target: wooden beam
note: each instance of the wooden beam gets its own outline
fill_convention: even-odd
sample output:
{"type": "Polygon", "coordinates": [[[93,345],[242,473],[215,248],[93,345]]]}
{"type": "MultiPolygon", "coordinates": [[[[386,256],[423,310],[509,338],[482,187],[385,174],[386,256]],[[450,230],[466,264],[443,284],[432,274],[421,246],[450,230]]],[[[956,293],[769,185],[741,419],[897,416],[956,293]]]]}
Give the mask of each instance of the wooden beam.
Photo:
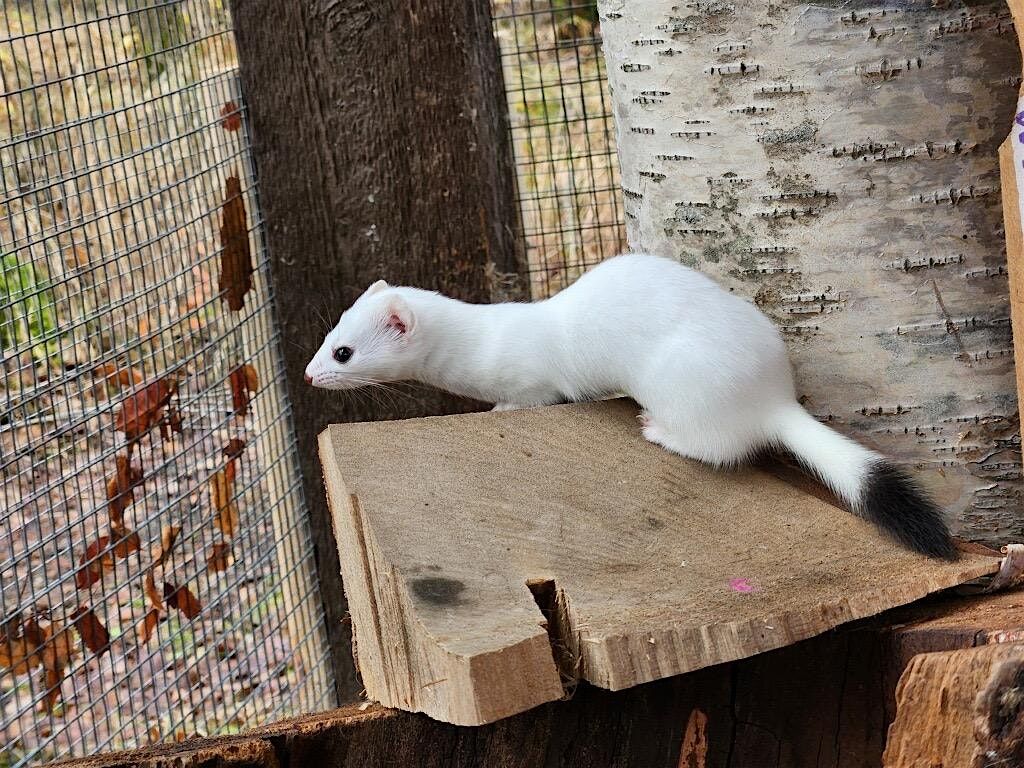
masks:
{"type": "Polygon", "coordinates": [[[581,685],[567,701],[551,703],[492,725],[470,728],[442,724],[423,716],[367,705],[282,721],[239,736],[202,739],[74,761],[74,768],[240,766],[315,765],[325,768],[437,768],[512,768],[590,768],[594,766],[664,768],[878,768],[891,715],[879,702],[894,700],[894,686],[907,661],[902,652],[912,647],[964,648],[1024,633],[1024,595],[1017,593],[982,598],[933,600],[760,656],[616,693],[581,685]]]}
{"type": "Polygon", "coordinates": [[[914,656],[902,676],[896,691],[897,708],[895,721],[891,724],[884,760],[884,768],[977,768],[1024,765],[1024,644],[1014,643],[914,656]]]}
{"type": "Polygon", "coordinates": [[[321,435],[321,452],[358,648],[358,665],[370,699],[465,726],[490,722],[561,697],[560,675],[617,690],[789,645],[854,619],[864,618],[999,569],[998,554],[963,554],[956,563],[936,561],[905,550],[866,521],[759,468],[722,472],[667,452],[640,438],[636,404],[620,400],[395,422],[333,425],[321,435]]]}
{"type": "Polygon", "coordinates": [[[349,397],[313,390],[303,383],[303,369],[328,327],[362,290],[378,278],[440,290],[468,301],[519,297],[524,286],[522,262],[513,239],[516,217],[507,118],[498,57],[487,0],[451,4],[442,0],[353,0],[347,3],[264,0],[231,0],[248,119],[253,137],[260,201],[272,265],[275,293],[306,499],[310,512],[340,700],[350,700],[360,688],[352,667],[339,567],[314,448],[316,435],[327,423],[403,417],[470,409],[477,405],[422,389],[398,397],[349,397]]]}

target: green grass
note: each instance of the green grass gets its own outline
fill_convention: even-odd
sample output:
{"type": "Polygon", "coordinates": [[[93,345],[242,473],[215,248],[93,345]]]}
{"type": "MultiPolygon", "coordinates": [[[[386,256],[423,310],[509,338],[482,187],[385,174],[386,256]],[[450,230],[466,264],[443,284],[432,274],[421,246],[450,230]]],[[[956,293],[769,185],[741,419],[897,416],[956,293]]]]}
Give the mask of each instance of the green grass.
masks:
{"type": "Polygon", "coordinates": [[[55,297],[49,283],[31,262],[20,263],[16,254],[5,254],[0,261],[0,347],[17,350],[30,349],[33,359],[39,362],[58,354],[57,332],[58,326],[55,297]]]}

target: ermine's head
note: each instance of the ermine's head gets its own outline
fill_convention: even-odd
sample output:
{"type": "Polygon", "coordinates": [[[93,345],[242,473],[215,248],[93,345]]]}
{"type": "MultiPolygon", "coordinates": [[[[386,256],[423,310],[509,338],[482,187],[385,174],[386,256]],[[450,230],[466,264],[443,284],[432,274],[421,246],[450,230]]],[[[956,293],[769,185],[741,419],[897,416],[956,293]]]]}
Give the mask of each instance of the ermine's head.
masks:
{"type": "Polygon", "coordinates": [[[321,346],[307,366],[305,373],[306,381],[314,386],[327,389],[353,389],[363,386],[400,380],[408,377],[411,372],[409,343],[414,322],[413,313],[399,289],[391,288],[384,280],[379,280],[368,288],[350,308],[343,313],[338,323],[327,335],[321,346]]]}

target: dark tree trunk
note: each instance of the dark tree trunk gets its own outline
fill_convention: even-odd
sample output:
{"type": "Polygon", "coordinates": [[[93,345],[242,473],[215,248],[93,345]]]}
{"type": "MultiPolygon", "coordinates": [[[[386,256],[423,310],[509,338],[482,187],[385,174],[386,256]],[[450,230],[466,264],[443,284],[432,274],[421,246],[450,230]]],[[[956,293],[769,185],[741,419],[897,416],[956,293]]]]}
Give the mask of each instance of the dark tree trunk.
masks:
{"type": "Polygon", "coordinates": [[[262,0],[232,0],[247,115],[252,132],[262,210],[270,253],[292,405],[340,700],[350,700],[359,689],[351,658],[337,555],[325,501],[314,438],[328,423],[405,417],[468,410],[479,405],[425,389],[410,390],[410,396],[349,396],[314,390],[303,383],[303,370],[329,326],[368,285],[378,279],[436,289],[468,301],[517,297],[525,285],[521,258],[514,241],[515,210],[511,153],[497,48],[492,34],[489,0],[451,4],[442,0],[326,2],[262,0]]]}

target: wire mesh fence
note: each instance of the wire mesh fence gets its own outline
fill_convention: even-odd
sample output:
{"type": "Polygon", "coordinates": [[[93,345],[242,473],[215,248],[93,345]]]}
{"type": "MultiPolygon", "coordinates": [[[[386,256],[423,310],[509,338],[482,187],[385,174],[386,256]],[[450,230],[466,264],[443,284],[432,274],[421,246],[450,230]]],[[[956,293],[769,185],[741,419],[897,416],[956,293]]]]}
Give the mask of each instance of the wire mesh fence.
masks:
{"type": "Polygon", "coordinates": [[[0,349],[0,764],[21,764],[202,734],[229,733],[288,714],[326,708],[334,697],[289,413],[284,394],[265,250],[228,13],[219,0],[24,0],[3,3],[0,37],[3,112],[0,116],[0,349]]]}
{"type": "Polygon", "coordinates": [[[493,0],[494,29],[499,42],[509,111],[523,239],[534,298],[544,298],[569,284],[588,267],[625,249],[625,232],[613,123],[602,49],[596,0],[493,0]]]}

